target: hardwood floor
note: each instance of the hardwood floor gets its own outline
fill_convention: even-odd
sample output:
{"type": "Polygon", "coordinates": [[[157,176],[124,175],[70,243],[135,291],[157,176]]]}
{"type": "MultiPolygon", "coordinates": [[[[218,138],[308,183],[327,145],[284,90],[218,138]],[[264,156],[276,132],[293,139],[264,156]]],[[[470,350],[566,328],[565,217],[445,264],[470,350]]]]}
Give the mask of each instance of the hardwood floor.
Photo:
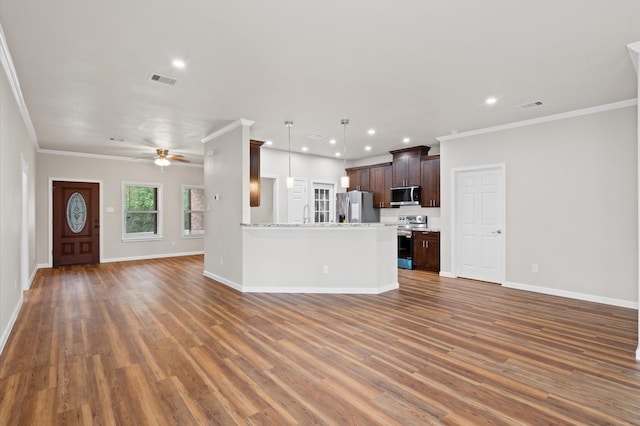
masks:
{"type": "Polygon", "coordinates": [[[39,270],[0,360],[0,423],[8,425],[57,424],[180,425],[203,424],[383,424],[387,425],[468,424],[640,424],[640,364],[635,359],[638,311],[524,292],[486,283],[442,278],[427,272],[400,270],[400,289],[380,295],[241,294],[202,276],[203,256],[176,258],[39,270]]]}

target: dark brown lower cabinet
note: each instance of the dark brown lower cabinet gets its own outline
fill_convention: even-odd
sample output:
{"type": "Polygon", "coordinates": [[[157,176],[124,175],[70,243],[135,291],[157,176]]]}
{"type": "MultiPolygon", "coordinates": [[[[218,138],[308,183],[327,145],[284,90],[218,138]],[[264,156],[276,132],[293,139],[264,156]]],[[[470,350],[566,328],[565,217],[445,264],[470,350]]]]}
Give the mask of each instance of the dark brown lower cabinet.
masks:
{"type": "Polygon", "coordinates": [[[430,231],[413,231],[413,261],[414,269],[436,272],[440,272],[440,232],[430,231]]]}

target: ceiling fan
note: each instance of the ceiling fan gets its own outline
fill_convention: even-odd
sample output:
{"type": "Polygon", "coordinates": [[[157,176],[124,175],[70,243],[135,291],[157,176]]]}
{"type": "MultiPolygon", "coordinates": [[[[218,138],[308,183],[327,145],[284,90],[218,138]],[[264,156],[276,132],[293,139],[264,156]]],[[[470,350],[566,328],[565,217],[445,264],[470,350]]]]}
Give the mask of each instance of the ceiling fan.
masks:
{"type": "Polygon", "coordinates": [[[157,155],[155,157],[154,163],[161,167],[169,166],[171,163],[171,161],[183,162],[184,163],[188,163],[191,161],[184,159],[184,155],[178,154],[169,154],[169,150],[165,148],[157,148],[156,151],[157,155]]]}

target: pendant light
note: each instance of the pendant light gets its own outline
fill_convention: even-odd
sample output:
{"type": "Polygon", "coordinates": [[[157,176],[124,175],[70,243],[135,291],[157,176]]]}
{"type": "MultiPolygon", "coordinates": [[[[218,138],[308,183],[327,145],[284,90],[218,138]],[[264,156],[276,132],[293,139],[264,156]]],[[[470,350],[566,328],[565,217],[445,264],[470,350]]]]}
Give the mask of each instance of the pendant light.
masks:
{"type": "Polygon", "coordinates": [[[284,123],[286,127],[287,125],[288,131],[288,141],[289,145],[288,160],[288,175],[286,179],[286,187],[288,188],[292,188],[293,186],[294,181],[291,172],[291,127],[293,126],[293,122],[288,120],[284,123]]]}
{"type": "Polygon", "coordinates": [[[347,176],[346,167],[346,127],[348,123],[349,125],[349,119],[342,119],[341,122],[341,126],[342,124],[344,129],[343,138],[343,152],[345,175],[341,177],[341,187],[344,188],[348,188],[350,184],[350,180],[348,174],[347,176]]]}

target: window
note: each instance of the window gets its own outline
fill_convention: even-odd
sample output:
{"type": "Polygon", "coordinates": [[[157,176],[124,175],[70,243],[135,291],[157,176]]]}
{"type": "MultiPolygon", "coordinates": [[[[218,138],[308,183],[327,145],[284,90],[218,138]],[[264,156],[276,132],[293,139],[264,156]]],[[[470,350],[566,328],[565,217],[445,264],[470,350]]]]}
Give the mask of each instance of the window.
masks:
{"type": "Polygon", "coordinates": [[[328,184],[314,183],[313,187],[314,189],[314,222],[319,223],[331,222],[333,217],[331,213],[332,211],[332,202],[333,186],[328,184]]]}
{"type": "Polygon", "coordinates": [[[200,186],[183,186],[183,236],[204,236],[204,222],[205,200],[204,188],[200,186]]]}
{"type": "Polygon", "coordinates": [[[161,209],[162,201],[162,185],[156,184],[145,184],[123,183],[124,228],[123,239],[157,239],[162,238],[162,213],[161,209]]]}

